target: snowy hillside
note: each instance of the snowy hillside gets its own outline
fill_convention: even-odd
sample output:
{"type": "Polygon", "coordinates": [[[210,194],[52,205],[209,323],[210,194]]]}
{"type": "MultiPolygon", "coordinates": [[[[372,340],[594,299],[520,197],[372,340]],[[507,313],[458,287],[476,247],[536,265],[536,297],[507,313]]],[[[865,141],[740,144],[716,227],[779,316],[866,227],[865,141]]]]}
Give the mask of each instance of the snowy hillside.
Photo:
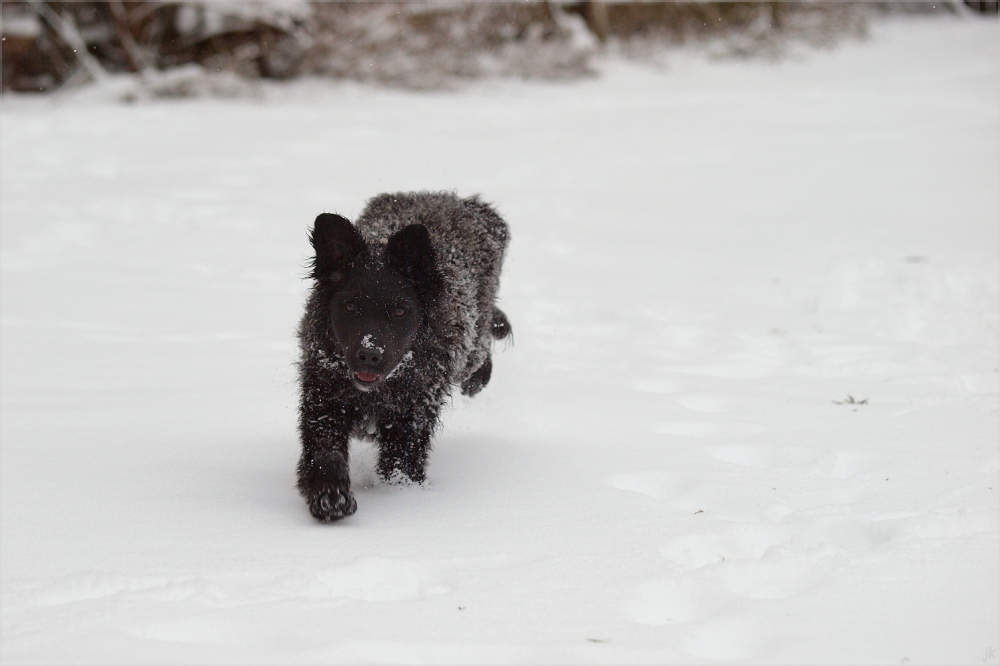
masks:
{"type": "Polygon", "coordinates": [[[2,659],[18,662],[781,662],[982,663],[999,644],[998,615],[998,228],[1000,224],[1000,43],[996,20],[936,18],[876,24],[872,39],[775,63],[672,54],[664,69],[607,61],[600,79],[570,84],[492,83],[461,92],[417,94],[319,83],[266,88],[253,99],[116,103],[99,90],[51,98],[7,97],[2,105],[2,659]],[[354,217],[373,193],[403,189],[452,189],[494,202],[513,230],[499,303],[514,323],[514,344],[496,349],[492,384],[473,400],[456,395],[432,452],[428,486],[400,488],[374,484],[371,450],[355,451],[356,515],[335,525],[317,524],[294,489],[297,454],[294,331],[304,298],[308,225],[323,210],[354,217]]]}

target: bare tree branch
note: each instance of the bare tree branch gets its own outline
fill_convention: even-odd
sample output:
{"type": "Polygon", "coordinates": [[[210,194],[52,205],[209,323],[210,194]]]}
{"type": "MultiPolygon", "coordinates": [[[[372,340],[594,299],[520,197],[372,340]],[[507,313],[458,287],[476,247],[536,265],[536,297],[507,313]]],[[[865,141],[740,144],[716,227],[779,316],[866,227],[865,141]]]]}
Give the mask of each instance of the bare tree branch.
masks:
{"type": "Polygon", "coordinates": [[[151,64],[143,51],[136,42],[131,31],[128,14],[121,0],[110,0],[109,5],[114,21],[116,31],[133,71],[142,72],[150,68],[151,64]]]}
{"type": "Polygon", "coordinates": [[[72,16],[66,13],[59,15],[44,1],[32,0],[31,5],[35,12],[52,27],[64,42],[72,48],[77,59],[92,79],[100,81],[107,78],[107,73],[96,59],[88,52],[86,44],[80,33],[72,16]]]}

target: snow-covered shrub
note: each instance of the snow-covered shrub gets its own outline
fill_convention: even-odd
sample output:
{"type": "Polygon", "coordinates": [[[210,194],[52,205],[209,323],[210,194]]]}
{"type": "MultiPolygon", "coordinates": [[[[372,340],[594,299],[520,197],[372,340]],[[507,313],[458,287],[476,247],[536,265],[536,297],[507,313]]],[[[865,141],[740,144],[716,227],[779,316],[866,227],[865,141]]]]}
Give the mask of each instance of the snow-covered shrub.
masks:
{"type": "Polygon", "coordinates": [[[490,76],[507,76],[554,79],[577,77],[592,72],[589,63],[595,45],[582,20],[565,12],[558,4],[541,2],[408,2],[390,3],[373,2],[369,3],[319,3],[315,6],[317,30],[310,68],[315,73],[341,78],[372,81],[419,88],[446,86],[457,80],[490,76]]]}
{"type": "MultiPolygon", "coordinates": [[[[221,88],[231,94],[233,76],[249,81],[260,78],[285,79],[309,75],[415,88],[444,88],[466,80],[485,77],[565,79],[591,75],[596,57],[608,46],[615,52],[642,57],[670,46],[693,41],[711,44],[715,53],[726,56],[781,55],[789,43],[829,44],[844,36],[864,34],[869,15],[889,11],[961,11],[960,3],[740,2],[513,2],[479,2],[448,0],[408,0],[396,2],[315,2],[307,0],[161,0],[145,2],[55,2],[3,1],[3,90],[44,91],[121,73],[141,73],[134,86],[145,86],[149,95],[215,94],[216,84],[195,82],[199,72],[227,83],[221,88]],[[184,76],[164,75],[179,67],[184,76]]],[[[979,10],[997,3],[965,2],[979,10]]]]}
{"type": "Polygon", "coordinates": [[[297,75],[308,46],[312,5],[304,0],[147,2],[3,2],[3,89],[41,92],[80,80],[102,78],[105,74],[148,72],[197,65],[208,71],[227,71],[250,77],[289,78],[297,75]]]}

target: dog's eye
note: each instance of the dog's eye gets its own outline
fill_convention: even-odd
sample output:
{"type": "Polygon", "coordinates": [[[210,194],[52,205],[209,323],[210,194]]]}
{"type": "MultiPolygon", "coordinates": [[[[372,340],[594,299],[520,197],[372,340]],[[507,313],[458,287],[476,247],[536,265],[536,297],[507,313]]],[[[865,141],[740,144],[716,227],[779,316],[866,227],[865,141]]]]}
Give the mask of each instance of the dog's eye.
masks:
{"type": "Polygon", "coordinates": [[[349,301],[344,304],[344,309],[349,312],[353,312],[356,310],[356,306],[354,302],[353,301],[349,301]]]}
{"type": "Polygon", "coordinates": [[[398,306],[393,309],[393,315],[396,317],[401,317],[406,314],[406,310],[403,306],[398,306]]]}

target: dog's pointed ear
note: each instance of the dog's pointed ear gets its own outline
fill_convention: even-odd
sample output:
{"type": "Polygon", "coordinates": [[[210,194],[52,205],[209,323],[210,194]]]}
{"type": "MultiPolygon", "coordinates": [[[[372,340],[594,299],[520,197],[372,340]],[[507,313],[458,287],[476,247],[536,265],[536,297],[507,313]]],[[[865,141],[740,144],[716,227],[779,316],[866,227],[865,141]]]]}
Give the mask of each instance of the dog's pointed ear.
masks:
{"type": "Polygon", "coordinates": [[[385,261],[387,266],[401,273],[412,282],[420,297],[427,303],[439,295],[443,286],[443,279],[437,267],[436,254],[427,228],[421,224],[413,224],[403,228],[390,236],[385,251],[385,261]]]}
{"type": "Polygon", "coordinates": [[[318,280],[340,281],[346,275],[355,259],[364,252],[366,245],[364,239],[350,221],[340,215],[323,213],[316,218],[310,237],[310,241],[315,251],[315,257],[311,277],[318,280]]]}

